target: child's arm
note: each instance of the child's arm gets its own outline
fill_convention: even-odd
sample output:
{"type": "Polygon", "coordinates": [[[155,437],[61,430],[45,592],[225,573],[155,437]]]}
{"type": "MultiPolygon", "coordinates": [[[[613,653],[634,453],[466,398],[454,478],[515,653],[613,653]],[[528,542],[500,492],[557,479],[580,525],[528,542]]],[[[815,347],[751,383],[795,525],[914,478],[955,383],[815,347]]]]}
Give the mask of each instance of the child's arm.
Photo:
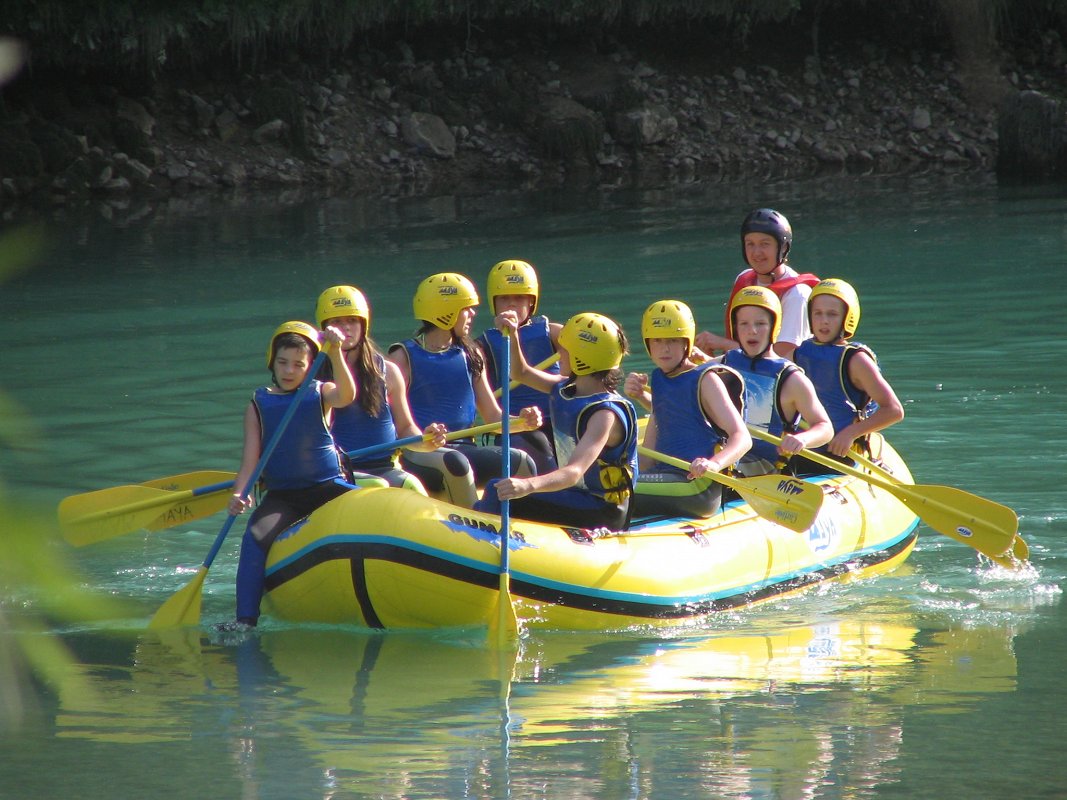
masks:
{"type": "Polygon", "coordinates": [[[549,492],[569,488],[579,483],[586,472],[606,446],[613,440],[621,440],[622,428],[616,415],[608,409],[602,409],[593,413],[567,464],[547,473],[526,478],[511,478],[499,481],[496,485],[499,500],[517,499],[533,493],[549,492]]]}
{"type": "Polygon", "coordinates": [[[788,417],[792,417],[796,411],[810,427],[799,432],[783,434],[778,451],[784,455],[794,455],[804,448],[814,449],[828,443],[834,435],[833,427],[825,410],[817,395],[813,384],[807,376],[799,372],[795,372],[787,377],[783,390],[783,409],[788,417]]]}
{"type": "Polygon", "coordinates": [[[506,311],[497,315],[494,322],[496,326],[510,340],[510,364],[511,378],[521,383],[544,393],[549,393],[556,384],[567,379],[565,375],[558,375],[542,371],[528,364],[520,346],[517,333],[518,327],[517,314],[513,311],[506,311]]]}
{"type": "Polygon", "coordinates": [[[472,375],[472,381],[476,405],[478,412],[484,421],[488,423],[501,421],[502,411],[497,399],[490,388],[486,372],[484,368],[476,375],[472,375]]]}
{"type": "Polygon", "coordinates": [[[700,382],[700,400],[702,409],[707,417],[726,433],[727,439],[720,451],[706,459],[691,473],[692,477],[697,477],[707,471],[719,472],[725,467],[735,463],[748,452],[752,445],[751,437],[741,416],[731,399],[723,382],[713,371],[707,370],[700,382]]]}
{"type": "Polygon", "coordinates": [[[240,466],[234,484],[236,490],[228,506],[228,512],[233,516],[241,513],[252,506],[253,502],[250,490],[247,496],[242,498],[240,493],[244,489],[260,458],[262,450],[261,434],[258,415],[254,403],[249,403],[245,413],[243,422],[244,434],[244,441],[240,466]]]}
{"type": "Polygon", "coordinates": [[[410,411],[406,396],[406,385],[400,369],[394,362],[387,360],[385,364],[385,377],[391,413],[398,438],[405,438],[426,433],[433,437],[430,441],[409,445],[407,449],[425,452],[430,452],[444,445],[447,430],[442,423],[431,423],[423,432],[416,424],[410,411]]]}
{"type": "Polygon", "coordinates": [[[337,327],[331,326],[324,331],[325,342],[323,346],[327,349],[333,372],[333,381],[324,383],[321,390],[324,403],[331,408],[341,408],[347,406],[353,402],[357,395],[357,386],[353,375],[343,352],[340,347],[340,343],[345,339],[344,335],[337,327]]]}
{"type": "Polygon", "coordinates": [[[904,419],[904,409],[890,384],[885,380],[873,359],[865,351],[859,350],[852,355],[848,365],[849,378],[854,385],[870,397],[878,406],[877,410],[868,418],[854,422],[836,434],[830,442],[827,449],[834,455],[846,457],[855,440],[866,434],[881,430],[904,419]]]}

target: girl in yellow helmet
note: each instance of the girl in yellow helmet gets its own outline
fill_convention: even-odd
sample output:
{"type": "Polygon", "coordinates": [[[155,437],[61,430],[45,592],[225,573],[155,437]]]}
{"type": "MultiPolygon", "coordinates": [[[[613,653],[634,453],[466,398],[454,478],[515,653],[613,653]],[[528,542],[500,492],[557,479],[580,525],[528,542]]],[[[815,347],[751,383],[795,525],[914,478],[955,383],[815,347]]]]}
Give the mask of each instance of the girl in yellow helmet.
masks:
{"type": "MultiPolygon", "coordinates": [[[[228,629],[256,626],[260,612],[260,603],[264,587],[266,556],[275,538],[290,525],[328,501],[355,487],[346,482],[336,446],[329,429],[332,410],[351,404],[357,395],[357,386],[339,348],[333,346],[328,353],[335,378],[328,382],[312,381],[262,472],[261,482],[267,491],[249,519],[241,545],[236,584],[237,603],[236,622],[223,625],[228,629]]],[[[282,324],[272,336],[267,354],[267,364],[272,376],[272,385],[256,389],[244,415],[244,447],[234,486],[244,487],[259,461],[264,441],[269,441],[291,405],[320,347],[320,332],[307,323],[294,321],[282,324]]],[[[230,514],[237,515],[253,505],[253,499],[236,492],[228,505],[230,514]]],[[[324,342],[335,345],[344,340],[344,334],[333,326],[321,333],[324,342]]]]}
{"type": "Polygon", "coordinates": [[[723,485],[700,477],[709,472],[719,472],[737,462],[751,447],[752,441],[741,415],[743,383],[739,375],[723,365],[713,362],[698,365],[693,358],[695,322],[689,306],[677,300],[661,300],[651,304],[642,317],[642,335],[647,351],[656,367],[651,376],[630,372],[625,383],[627,395],[643,401],[651,384],[651,414],[644,435],[644,446],[692,463],[688,472],[642,456],[640,478],[635,487],[635,513],[644,516],[658,514],[677,516],[705,517],[714,514],[721,505],[723,485]]]}
{"type": "MultiPolygon", "coordinates": [[[[539,365],[558,351],[558,338],[562,326],[537,313],[539,302],[539,283],[536,271],[532,265],[525,261],[511,259],[499,262],[491,268],[487,281],[487,291],[491,312],[496,315],[504,311],[514,311],[518,318],[518,332],[519,342],[528,361],[539,365]]],[[[546,393],[521,385],[510,392],[511,414],[517,414],[524,406],[535,405],[541,409],[544,422],[540,430],[520,433],[513,440],[513,445],[528,453],[534,461],[539,473],[546,472],[556,467],[549,410],[549,397],[546,393]]],[[[490,387],[497,391],[506,377],[501,377],[499,365],[503,356],[503,348],[508,346],[499,330],[494,326],[485,330],[476,341],[485,360],[490,387]]],[[[543,369],[552,374],[559,374],[558,364],[551,364],[543,369]]]]}
{"type": "MultiPolygon", "coordinates": [[[[390,346],[388,358],[397,365],[407,386],[407,398],[416,424],[427,427],[435,421],[444,424],[448,430],[460,430],[471,427],[477,413],[488,423],[500,421],[502,412],[488,385],[481,354],[471,338],[470,333],[479,300],[476,289],[469,279],[457,273],[438,273],[423,280],[417,288],[413,301],[414,316],[422,323],[413,337],[390,346]]],[[[472,439],[456,441],[431,453],[407,452],[400,462],[433,492],[443,491],[453,504],[471,507],[477,499],[476,487],[501,474],[502,453],[499,447],[480,447],[472,439]]],[[[533,475],[536,469],[529,455],[511,447],[511,471],[517,475],[533,475]]],[[[533,430],[542,425],[541,413],[536,407],[522,409],[516,431],[533,430]]]]}
{"type": "Polygon", "coordinates": [[[741,289],[732,299],[728,313],[731,337],[740,343],[740,347],[729,351],[721,358],[724,364],[741,373],[745,383],[744,419],[747,423],[760,427],[781,438],[781,445],[777,448],[765,442],[755,440],[749,453],[739,464],[739,470],[748,475],[772,472],[780,457],[789,459],[803,449],[819,447],[832,439],[833,428],[811,382],[794,363],[776,354],[772,348],[781,324],[781,305],[776,295],[767,287],[752,286],[741,289]]]}
{"type": "Polygon", "coordinates": [[[550,407],[559,466],[548,473],[489,482],[476,509],[499,514],[502,500],[510,500],[512,513],[517,517],[580,527],[626,529],[630,517],[633,486],[637,478],[637,419],[632,403],[615,391],[622,377],[619,367],[628,347],[624,332],[616,323],[603,315],[588,312],[576,315],[564,325],[559,337],[562,374],[551,374],[528,365],[517,337],[518,317],[514,311],[506,311],[498,315],[499,325],[509,333],[512,377],[526,385],[551,394],[550,407]]]}
{"type": "Polygon", "coordinates": [[[833,425],[834,435],[824,449],[832,455],[844,459],[858,440],[865,444],[867,435],[903,420],[904,410],[890,383],[883,377],[874,354],[868,347],[852,340],[860,318],[859,296],[851,285],[841,279],[825,279],[815,286],[808,302],[808,314],[813,336],[801,344],[794,353],[795,361],[811,379],[833,425]]]}
{"type": "MultiPolygon", "coordinates": [[[[340,451],[344,452],[424,434],[414,421],[407,403],[404,379],[396,364],[386,360],[370,335],[371,311],[365,296],[357,287],[342,285],[328,288],[319,296],[316,307],[316,319],[320,328],[335,327],[346,336],[340,348],[360,388],[357,401],[335,411],[331,429],[340,451]]],[[[350,462],[354,481],[364,484],[363,475],[379,476],[390,486],[408,488],[425,494],[425,489],[416,477],[398,467],[393,451],[350,462]]],[[[445,444],[445,426],[435,422],[427,426],[425,431],[432,439],[408,446],[411,450],[430,452],[445,444]]]]}

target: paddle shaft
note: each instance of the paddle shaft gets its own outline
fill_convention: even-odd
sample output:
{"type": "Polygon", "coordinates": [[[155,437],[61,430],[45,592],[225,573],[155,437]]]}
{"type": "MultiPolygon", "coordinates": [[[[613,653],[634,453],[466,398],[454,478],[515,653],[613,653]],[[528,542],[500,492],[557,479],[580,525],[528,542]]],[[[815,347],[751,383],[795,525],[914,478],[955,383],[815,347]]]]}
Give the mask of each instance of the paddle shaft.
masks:
{"type": "MultiPolygon", "coordinates": [[[[297,390],[272,436],[262,451],[256,464],[239,494],[242,500],[247,498],[258,481],[268,462],[297,410],[299,404],[314,380],[326,356],[326,351],[332,345],[326,344],[317,354],[307,374],[297,390]]],[[[210,568],[237,516],[231,513],[222,527],[202,565],[204,569],[210,568]]]]}
{"type": "MultiPolygon", "coordinates": [[[[392,450],[403,448],[409,445],[421,442],[429,441],[432,437],[426,434],[419,434],[346,452],[347,456],[352,460],[392,450]]],[[[486,433],[494,433],[501,429],[505,415],[502,415],[502,422],[489,423],[446,433],[445,437],[447,441],[477,436],[486,433]]]]}
{"type": "MultiPolygon", "coordinates": [[[[558,352],[549,356],[533,367],[534,369],[543,370],[555,363],[559,360],[560,356],[558,352]]],[[[510,396],[506,401],[504,398],[504,383],[494,391],[494,395],[502,400],[502,407],[506,410],[509,406],[510,396]]],[[[518,380],[512,380],[507,384],[508,390],[513,389],[518,387],[522,383],[518,380]]],[[[505,372],[503,363],[501,371],[506,374],[510,374],[510,357],[507,372],[505,372]]]]}
{"type": "MultiPolygon", "coordinates": [[[[501,387],[501,404],[502,408],[501,443],[502,456],[501,463],[501,480],[509,480],[511,476],[510,441],[510,384],[505,381],[501,387]]],[[[500,574],[504,576],[509,575],[509,552],[510,500],[504,498],[501,502],[501,541],[500,574]]],[[[510,376],[510,337],[505,333],[502,360],[502,371],[505,376],[510,376]]]]}
{"type": "Polygon", "coordinates": [[[145,499],[121,506],[102,510],[88,514],[75,521],[79,523],[89,523],[122,514],[129,514],[148,509],[180,502],[185,500],[231,489],[236,483],[231,480],[145,499]]]}
{"type": "MultiPolygon", "coordinates": [[[[504,498],[501,502],[500,521],[500,543],[499,584],[496,613],[491,616],[489,623],[489,638],[492,645],[502,649],[518,645],[518,621],[510,591],[510,501],[504,498]]],[[[502,384],[501,447],[501,481],[510,480],[511,472],[510,439],[510,385],[506,381],[502,384]]],[[[506,376],[510,375],[511,339],[505,331],[503,354],[501,361],[502,372],[506,376]]]]}
{"type": "MultiPolygon", "coordinates": [[[[637,450],[641,454],[666,464],[686,470],[690,470],[690,463],[678,458],[648,448],[640,445],[637,450]]],[[[742,480],[733,478],[721,473],[708,471],[701,477],[709,479],[739,491],[743,491],[747,489],[742,480]]]]}

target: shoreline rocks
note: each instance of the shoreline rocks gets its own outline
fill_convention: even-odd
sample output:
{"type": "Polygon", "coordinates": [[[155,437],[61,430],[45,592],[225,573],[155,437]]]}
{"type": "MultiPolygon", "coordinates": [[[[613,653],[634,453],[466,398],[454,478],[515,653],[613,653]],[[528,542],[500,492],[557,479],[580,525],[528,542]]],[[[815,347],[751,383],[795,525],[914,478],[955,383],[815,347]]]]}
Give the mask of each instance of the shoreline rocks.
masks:
{"type": "MultiPolygon", "coordinates": [[[[323,71],[294,61],[258,74],[225,79],[158,83],[144,96],[131,96],[114,87],[45,84],[46,92],[22,92],[25,102],[10,104],[0,123],[0,208],[8,219],[21,212],[99,202],[142,203],[188,193],[299,187],[389,196],[547,188],[569,185],[612,187],[815,176],[824,174],[887,175],[929,171],[995,171],[1004,124],[993,98],[968,98],[966,79],[953,61],[938,53],[887,54],[874,46],[779,67],[763,64],[701,69],[616,43],[600,52],[562,47],[547,53],[515,46],[418,60],[411,46],[400,41],[395,62],[370,52],[323,71]]],[[[1009,99],[1063,89],[1055,69],[1008,70],[1004,79],[1009,99]]]]}

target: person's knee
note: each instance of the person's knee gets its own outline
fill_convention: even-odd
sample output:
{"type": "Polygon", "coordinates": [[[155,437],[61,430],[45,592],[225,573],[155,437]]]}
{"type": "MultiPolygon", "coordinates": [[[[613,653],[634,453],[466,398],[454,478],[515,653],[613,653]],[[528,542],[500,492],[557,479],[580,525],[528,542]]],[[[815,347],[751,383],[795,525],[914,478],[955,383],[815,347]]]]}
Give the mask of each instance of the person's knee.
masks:
{"type": "Polygon", "coordinates": [[[536,466],[533,460],[529,454],[522,451],[513,451],[513,453],[518,452],[518,458],[513,458],[513,475],[520,477],[529,477],[537,474],[536,466]]]}
{"type": "Polygon", "coordinates": [[[461,453],[457,451],[448,451],[444,453],[443,464],[445,470],[447,474],[455,477],[462,477],[471,474],[472,470],[469,460],[461,453]]]}

